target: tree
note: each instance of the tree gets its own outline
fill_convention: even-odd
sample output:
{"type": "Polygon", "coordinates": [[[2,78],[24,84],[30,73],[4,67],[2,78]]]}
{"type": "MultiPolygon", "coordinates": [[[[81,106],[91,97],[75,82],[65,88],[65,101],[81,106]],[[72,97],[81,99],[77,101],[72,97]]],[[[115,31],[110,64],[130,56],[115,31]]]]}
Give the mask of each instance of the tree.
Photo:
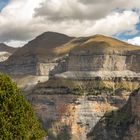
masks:
{"type": "Polygon", "coordinates": [[[41,127],[37,119],[34,114],[32,109],[28,102],[27,102],[14,82],[6,75],[0,74],[0,140],[40,140],[44,137],[45,133],[41,128],[41,127]]]}

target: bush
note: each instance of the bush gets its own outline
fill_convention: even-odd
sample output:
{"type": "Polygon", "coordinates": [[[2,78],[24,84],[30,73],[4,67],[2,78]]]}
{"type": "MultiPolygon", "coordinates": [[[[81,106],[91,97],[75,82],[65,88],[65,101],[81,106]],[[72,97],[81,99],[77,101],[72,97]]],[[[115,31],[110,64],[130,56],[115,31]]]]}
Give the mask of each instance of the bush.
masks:
{"type": "Polygon", "coordinates": [[[3,140],[40,140],[44,137],[45,133],[41,128],[41,127],[34,114],[31,107],[28,102],[24,99],[23,95],[21,95],[20,91],[17,87],[15,83],[13,83],[11,79],[7,76],[2,74],[0,74],[0,139],[3,140]]]}

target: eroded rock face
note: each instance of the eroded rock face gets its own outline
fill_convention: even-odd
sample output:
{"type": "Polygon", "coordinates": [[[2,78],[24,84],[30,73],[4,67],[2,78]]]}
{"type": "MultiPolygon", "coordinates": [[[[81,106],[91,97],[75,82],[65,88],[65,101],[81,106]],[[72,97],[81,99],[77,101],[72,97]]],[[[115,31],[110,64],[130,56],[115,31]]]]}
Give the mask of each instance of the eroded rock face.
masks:
{"type": "Polygon", "coordinates": [[[92,54],[89,52],[83,51],[81,55],[79,52],[75,53],[75,52],[70,53],[69,57],[68,66],[68,71],[97,71],[101,70],[106,71],[120,71],[129,70],[137,72],[140,72],[139,68],[138,64],[139,66],[138,60],[140,60],[140,51],[139,54],[133,53],[128,55],[127,53],[123,54],[104,54],[98,54],[94,53],[92,54]]]}
{"type": "Polygon", "coordinates": [[[131,110],[132,116],[131,116],[134,120],[135,121],[131,123],[133,124],[130,124],[128,129],[127,130],[126,134],[123,139],[126,140],[138,140],[140,136],[140,122],[139,124],[140,120],[140,89],[136,91],[131,95],[133,96],[130,96],[130,101],[128,101],[128,104],[131,104],[131,110]]]}
{"type": "Polygon", "coordinates": [[[136,90],[131,94],[129,99],[126,104],[122,108],[118,110],[105,115],[96,125],[91,131],[88,135],[88,139],[91,140],[129,140],[139,140],[140,134],[140,122],[139,124],[140,118],[140,89],[136,90]]]}
{"type": "Polygon", "coordinates": [[[119,95],[112,96],[108,95],[104,93],[101,95],[95,96],[91,95],[87,96],[81,96],[69,94],[61,94],[63,95],[57,94],[51,95],[43,94],[45,89],[45,87],[43,91],[43,89],[39,91],[34,91],[34,93],[28,96],[27,97],[31,104],[32,104],[37,115],[41,121],[44,128],[47,130],[48,134],[50,140],[58,139],[58,140],[62,139],[67,140],[85,140],[87,139],[87,135],[105,113],[107,111],[113,110],[122,107],[126,102],[129,96],[129,93],[117,94],[119,95]],[[64,134],[64,128],[66,132],[64,134]],[[67,136],[64,135],[66,134],[67,136]]]}
{"type": "Polygon", "coordinates": [[[92,79],[90,74],[88,78],[86,74],[84,79],[77,79],[81,76],[78,75],[78,77],[74,77],[69,78],[69,77],[62,78],[62,76],[58,77],[54,77],[50,78],[47,82],[39,83],[34,89],[32,93],[27,97],[33,106],[44,127],[49,134],[49,140],[58,139],[65,139],[63,131],[64,128],[66,132],[68,138],[72,140],[87,140],[87,136],[91,131],[97,125],[100,120],[106,113],[120,108],[125,105],[129,97],[130,91],[132,91],[139,86],[139,82],[137,78],[131,78],[133,79],[125,78],[121,78],[115,77],[109,80],[102,79],[97,77],[92,79]]]}
{"type": "Polygon", "coordinates": [[[9,59],[8,60],[4,62],[4,66],[2,63],[1,65],[1,69],[2,71],[7,73],[11,75],[18,75],[31,74],[35,75],[36,73],[36,64],[37,60],[35,56],[29,55],[24,55],[26,56],[21,56],[20,58],[18,57],[14,57],[13,59],[13,56],[9,57],[9,59]]]}

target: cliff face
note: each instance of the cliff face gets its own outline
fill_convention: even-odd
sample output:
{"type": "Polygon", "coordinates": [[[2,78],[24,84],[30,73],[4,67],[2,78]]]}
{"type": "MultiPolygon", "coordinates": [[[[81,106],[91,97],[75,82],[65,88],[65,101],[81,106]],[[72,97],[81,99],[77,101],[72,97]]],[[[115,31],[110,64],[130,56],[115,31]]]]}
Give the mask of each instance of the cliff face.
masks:
{"type": "Polygon", "coordinates": [[[88,135],[89,138],[87,139],[92,140],[119,140],[138,140],[140,135],[140,123],[139,125],[140,117],[140,108],[139,110],[140,102],[140,89],[136,90],[131,94],[129,99],[125,106],[124,106],[120,109],[119,110],[108,113],[100,120],[88,135]]]}
{"type": "MultiPolygon", "coordinates": [[[[43,125],[43,126],[47,131],[48,136],[50,140],[62,140],[60,139],[69,140],[85,140],[87,139],[87,135],[91,130],[98,122],[102,116],[104,116],[105,112],[120,108],[121,107],[125,104],[129,96],[128,92],[119,93],[115,95],[111,95],[104,93],[101,94],[97,96],[95,95],[90,95],[86,96],[82,95],[66,94],[63,91],[63,94],[58,93],[58,89],[56,89],[56,93],[54,88],[53,90],[54,94],[47,94],[43,92],[46,90],[45,87],[40,90],[36,89],[33,93],[28,96],[27,97],[27,98],[33,106],[36,113],[43,125]]],[[[62,88],[61,91],[62,93],[62,88]]]]}
{"type": "MultiPolygon", "coordinates": [[[[49,139],[52,140],[57,140],[62,139],[67,140],[87,140],[88,138],[87,136],[91,131],[97,125],[100,120],[106,113],[120,108],[125,105],[129,97],[130,92],[139,87],[139,82],[140,83],[138,79],[133,77],[132,79],[126,78],[115,77],[110,79],[101,79],[94,76],[94,78],[90,75],[83,77],[82,73],[82,79],[78,78],[81,77],[77,74],[71,78],[67,77],[63,78],[62,76],[58,77],[54,77],[50,78],[47,82],[40,83],[36,86],[32,92],[27,98],[33,106],[36,113],[40,119],[42,123],[44,128],[47,130],[49,139]]],[[[99,129],[98,128],[97,132],[93,132],[93,134],[98,132],[104,131],[99,129]]],[[[97,138],[97,140],[102,140],[102,138],[100,139],[97,138]]],[[[128,118],[125,117],[124,120],[128,118]]],[[[109,139],[104,139],[107,140],[109,139]]]]}
{"type": "Polygon", "coordinates": [[[77,53],[73,52],[70,53],[69,58],[68,67],[68,71],[97,71],[101,70],[108,71],[120,71],[129,70],[137,72],[139,72],[139,65],[138,61],[140,60],[140,51],[137,53],[132,52],[130,55],[129,52],[121,54],[114,53],[110,54],[97,54],[95,53],[91,54],[90,52],[86,51],[85,52],[83,51],[81,55],[78,51],[77,53]]]}

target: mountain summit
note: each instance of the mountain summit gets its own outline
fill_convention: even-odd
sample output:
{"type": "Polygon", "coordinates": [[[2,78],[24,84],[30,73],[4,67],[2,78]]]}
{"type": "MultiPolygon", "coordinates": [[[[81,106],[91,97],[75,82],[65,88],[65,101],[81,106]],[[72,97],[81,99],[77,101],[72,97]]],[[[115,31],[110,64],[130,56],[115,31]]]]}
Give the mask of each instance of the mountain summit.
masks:
{"type": "Polygon", "coordinates": [[[74,38],[72,37],[70,37],[66,35],[60,33],[52,32],[46,32],[38,36],[34,39],[30,41],[16,52],[14,55],[16,56],[27,55],[27,54],[29,55],[33,54],[34,55],[44,55],[49,54],[50,51],[52,51],[52,49],[68,42],[72,39],[74,38]]]}

